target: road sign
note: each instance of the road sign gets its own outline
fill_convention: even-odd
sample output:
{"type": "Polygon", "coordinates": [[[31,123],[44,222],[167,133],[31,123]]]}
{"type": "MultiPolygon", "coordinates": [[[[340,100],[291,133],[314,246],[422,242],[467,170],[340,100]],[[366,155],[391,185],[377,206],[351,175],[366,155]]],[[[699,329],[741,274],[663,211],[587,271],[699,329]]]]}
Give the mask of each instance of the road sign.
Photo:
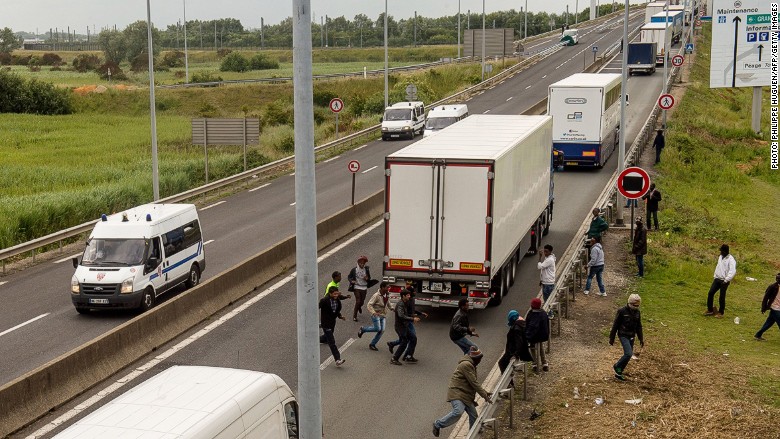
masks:
{"type": "Polygon", "coordinates": [[[687,43],[685,49],[686,53],[692,53],[694,50],[694,43],[687,43]]]}
{"type": "Polygon", "coordinates": [[[650,183],[650,178],[647,172],[643,169],[639,167],[629,167],[619,174],[617,181],[617,187],[620,193],[625,197],[629,199],[638,199],[647,193],[650,183]]]}
{"type": "Polygon", "coordinates": [[[485,72],[488,73],[492,72],[493,68],[493,65],[491,64],[486,64],[485,67],[485,72]]]}
{"type": "Polygon", "coordinates": [[[343,101],[339,98],[334,98],[330,100],[329,106],[332,112],[337,113],[338,113],[343,110],[344,105],[343,101]]]}
{"type": "Polygon", "coordinates": [[[417,99],[417,87],[413,84],[408,84],[406,88],[406,93],[407,101],[413,101],[417,99]]]}
{"type": "Polygon", "coordinates": [[[598,46],[592,46],[592,52],[598,52],[598,46]]]}
{"type": "Polygon", "coordinates": [[[348,170],[353,173],[357,173],[360,169],[360,163],[356,160],[351,160],[348,164],[348,170]]]}
{"type": "Polygon", "coordinates": [[[659,98],[658,103],[659,105],[662,109],[667,110],[673,107],[675,102],[675,101],[674,97],[670,94],[662,94],[659,98]]]}
{"type": "Polygon", "coordinates": [[[729,87],[750,87],[769,86],[772,63],[769,44],[771,28],[771,2],[764,0],[712,0],[712,40],[710,74],[710,88],[729,87]]]}
{"type": "Polygon", "coordinates": [[[672,65],[676,67],[679,67],[683,65],[684,61],[684,59],[682,55],[675,55],[672,59],[672,65]]]}

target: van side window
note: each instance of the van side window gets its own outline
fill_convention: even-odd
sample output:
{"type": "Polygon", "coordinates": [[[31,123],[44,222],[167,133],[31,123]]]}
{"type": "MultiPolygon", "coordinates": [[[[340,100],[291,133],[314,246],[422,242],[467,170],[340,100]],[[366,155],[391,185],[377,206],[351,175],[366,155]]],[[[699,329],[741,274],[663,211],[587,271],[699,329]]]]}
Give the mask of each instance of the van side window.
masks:
{"type": "Polygon", "coordinates": [[[201,240],[201,231],[198,220],[195,220],[183,226],[178,227],[162,235],[162,238],[166,257],[170,257],[175,254],[182,251],[190,246],[198,244],[201,240]]]}
{"type": "Polygon", "coordinates": [[[286,421],[288,436],[288,438],[298,438],[298,407],[296,401],[292,401],[284,405],[284,413],[286,421]]]}
{"type": "Polygon", "coordinates": [[[183,247],[187,248],[193,245],[197,245],[202,239],[200,226],[198,220],[195,221],[183,226],[184,239],[184,243],[183,247]]]}

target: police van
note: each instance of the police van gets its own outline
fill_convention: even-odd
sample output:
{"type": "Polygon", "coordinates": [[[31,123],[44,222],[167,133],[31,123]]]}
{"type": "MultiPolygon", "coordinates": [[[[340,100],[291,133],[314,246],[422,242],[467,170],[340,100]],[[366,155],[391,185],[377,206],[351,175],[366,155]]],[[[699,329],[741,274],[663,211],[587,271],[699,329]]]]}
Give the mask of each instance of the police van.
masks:
{"type": "Polygon", "coordinates": [[[146,204],[110,216],[102,215],[90,235],[81,259],[73,258],[73,265],[76,270],[71,281],[71,300],[79,314],[93,309],[114,308],[135,308],[147,310],[153,307],[158,296],[183,283],[189,288],[198,284],[205,267],[205,256],[201,229],[196,208],[193,204],[146,204]]]}
{"type": "Polygon", "coordinates": [[[467,104],[452,104],[450,105],[443,105],[432,108],[428,113],[424,133],[424,138],[465,118],[469,115],[467,104]]]}
{"type": "Polygon", "coordinates": [[[416,134],[422,134],[425,128],[426,116],[424,103],[420,101],[414,101],[412,102],[399,102],[385,109],[385,113],[381,120],[382,139],[387,140],[394,138],[406,137],[412,140],[416,134]]]}

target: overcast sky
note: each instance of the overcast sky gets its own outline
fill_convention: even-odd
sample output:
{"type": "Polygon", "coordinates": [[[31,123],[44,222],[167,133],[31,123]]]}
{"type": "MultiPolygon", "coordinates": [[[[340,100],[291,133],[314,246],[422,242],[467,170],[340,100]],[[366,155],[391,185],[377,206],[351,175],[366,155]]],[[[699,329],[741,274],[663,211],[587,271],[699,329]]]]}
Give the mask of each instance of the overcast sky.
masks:
{"type": "MultiPolygon", "coordinates": [[[[133,21],[146,20],[146,0],[0,0],[0,28],[9,27],[15,31],[47,32],[49,28],[74,29],[81,34],[86,33],[87,26],[96,28],[117,26],[120,30],[133,21]]],[[[240,20],[245,27],[257,29],[260,25],[260,17],[264,18],[266,24],[275,24],[292,14],[292,0],[186,0],[187,20],[208,20],[222,18],[235,18],[240,20]]],[[[375,20],[384,9],[384,2],[380,0],[310,0],[316,22],[320,22],[320,15],[353,17],[361,12],[375,20]]],[[[458,0],[388,0],[388,12],[391,17],[404,18],[413,16],[415,8],[420,15],[434,17],[458,13],[458,0]]],[[[182,18],[183,0],[151,0],[152,20],[158,28],[175,23],[182,18]]],[[[574,13],[576,0],[527,0],[529,12],[542,11],[562,13],[569,4],[570,12],[574,13]]],[[[486,12],[513,9],[519,10],[526,5],[525,0],[486,0],[486,12]]],[[[462,12],[468,10],[481,11],[482,3],[478,0],[460,0],[462,12]]],[[[579,10],[584,9],[591,0],[579,0],[579,10]]],[[[638,3],[642,0],[631,0],[631,3],[638,3]]],[[[599,0],[603,3],[611,0],[599,0]]]]}

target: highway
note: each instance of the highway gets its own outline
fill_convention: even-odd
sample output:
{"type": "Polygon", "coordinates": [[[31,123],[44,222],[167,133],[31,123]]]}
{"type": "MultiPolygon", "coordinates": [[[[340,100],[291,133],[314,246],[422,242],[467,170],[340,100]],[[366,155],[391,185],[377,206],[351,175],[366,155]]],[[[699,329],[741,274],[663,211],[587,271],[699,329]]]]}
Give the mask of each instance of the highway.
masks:
{"type": "MultiPolygon", "coordinates": [[[[336,329],[337,344],[346,346],[342,356],[348,361],[341,369],[328,364],[329,350],[322,345],[321,357],[325,362],[322,375],[323,417],[326,437],[365,438],[373,432],[376,437],[427,437],[433,419],[445,413],[449,406],[444,400],[447,381],[461,353],[446,335],[453,309],[439,309],[419,325],[418,365],[390,366],[388,351],[370,352],[367,338],[357,339],[358,322],[339,322],[336,329]]],[[[233,317],[170,356],[164,354],[168,348],[203,329],[205,323],[156,351],[161,359],[131,385],[176,363],[248,368],[279,374],[295,391],[297,383],[295,283],[289,274],[224,312],[233,317]],[[246,309],[236,313],[244,302],[246,309]]],[[[73,270],[68,262],[42,264],[8,278],[1,292],[7,299],[2,321],[9,327],[44,314],[48,315],[0,337],[0,351],[4,359],[1,371],[3,383],[96,336],[133,316],[126,313],[81,316],[75,312],[65,291],[73,270]],[[24,291],[36,291],[36,300],[32,302],[24,291]]],[[[294,220],[292,177],[287,176],[226,198],[222,204],[204,207],[200,212],[206,240],[215,240],[206,247],[209,264],[206,279],[292,233],[294,220]]],[[[546,96],[548,84],[582,69],[583,57],[598,38],[600,48],[619,40],[622,26],[616,26],[610,33],[582,32],[580,45],[564,48],[542,62],[468,101],[471,113],[517,114],[546,96]]],[[[358,200],[382,188],[381,170],[384,156],[410,142],[377,142],[317,165],[318,215],[323,218],[345,207],[349,201],[349,175],[345,169],[347,160],[360,159],[363,172],[358,175],[358,200]]],[[[616,152],[602,171],[567,171],[556,175],[556,215],[545,243],[553,244],[559,257],[573,237],[573,233],[616,166],[616,152]]],[[[480,379],[486,375],[503,350],[506,312],[513,308],[524,311],[538,290],[538,273],[531,259],[521,262],[518,279],[501,306],[471,313],[472,322],[482,336],[475,340],[487,355],[480,368],[480,379]]],[[[381,270],[383,228],[371,225],[359,236],[346,238],[342,248],[331,249],[319,264],[320,282],[325,282],[330,272],[337,269],[346,272],[359,254],[367,254],[376,276],[381,270]]],[[[633,140],[661,90],[661,71],[649,77],[630,77],[629,90],[632,96],[627,125],[627,144],[633,140]]],[[[100,389],[96,389],[18,435],[24,437],[100,389]]],[[[139,368],[154,357],[150,356],[127,369],[139,368]]],[[[603,70],[619,68],[617,60],[603,70]]],[[[362,314],[360,324],[369,324],[369,318],[362,314]]],[[[391,328],[382,341],[391,340],[391,328]]],[[[630,24],[640,25],[641,15],[630,24]]],[[[119,381],[126,371],[113,378],[119,381]]]]}

